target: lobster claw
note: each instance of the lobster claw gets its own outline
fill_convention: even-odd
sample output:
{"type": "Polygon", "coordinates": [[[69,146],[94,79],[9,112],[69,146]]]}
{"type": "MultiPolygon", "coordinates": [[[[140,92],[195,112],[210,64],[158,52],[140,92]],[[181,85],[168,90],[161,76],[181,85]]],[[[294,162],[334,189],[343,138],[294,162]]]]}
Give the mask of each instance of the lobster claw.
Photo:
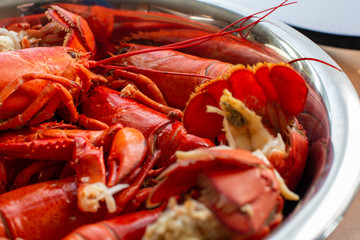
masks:
{"type": "Polygon", "coordinates": [[[209,194],[206,198],[208,202],[207,204],[215,214],[228,228],[245,235],[264,235],[270,231],[270,225],[279,223],[282,219],[281,213],[283,201],[279,194],[277,182],[274,179],[273,170],[267,169],[252,168],[243,172],[235,171],[229,171],[206,174],[206,180],[208,185],[213,187],[215,191],[209,194]],[[229,210],[219,204],[223,195],[229,202],[229,210]],[[240,206],[240,210],[236,211],[232,207],[234,203],[240,206]],[[273,214],[275,215],[270,220],[268,224],[264,224],[267,218],[273,214]],[[244,184],[234,184],[229,187],[231,182],[238,183],[242,182],[244,184]],[[267,203],[271,203],[269,207],[267,203]],[[248,189],[251,185],[251,190],[248,189]],[[275,183],[274,185],[269,183],[275,183]]]}
{"type": "Polygon", "coordinates": [[[177,196],[192,189],[200,188],[200,193],[199,201],[203,202],[224,225],[226,227],[242,237],[258,236],[266,233],[281,222],[282,216],[283,199],[280,194],[280,187],[273,168],[247,151],[242,149],[206,148],[187,152],[178,152],[177,154],[179,161],[175,163],[165,170],[160,176],[161,180],[156,186],[148,199],[147,203],[148,207],[152,207],[162,202],[167,200],[172,196],[177,196]]]}
{"type": "Polygon", "coordinates": [[[159,208],[151,210],[144,210],[132,213],[124,214],[110,219],[104,220],[100,222],[85,225],[75,230],[65,237],[63,238],[64,240],[85,239],[102,239],[106,236],[111,236],[115,238],[116,236],[120,239],[126,240],[141,239],[147,226],[155,221],[159,216],[161,214],[162,208],[159,208]]]}
{"type": "Polygon", "coordinates": [[[126,127],[118,131],[115,135],[111,146],[110,153],[108,158],[109,172],[109,179],[107,185],[110,186],[117,184],[123,180],[135,170],[142,163],[146,156],[147,150],[147,143],[142,133],[134,128],[130,128],[126,127]]]}
{"type": "Polygon", "coordinates": [[[64,40],[64,46],[73,48],[83,52],[88,52],[95,53],[96,49],[95,38],[87,22],[81,16],[77,15],[57,6],[53,5],[46,11],[46,15],[60,28],[66,31],[67,33],[64,40]]]}

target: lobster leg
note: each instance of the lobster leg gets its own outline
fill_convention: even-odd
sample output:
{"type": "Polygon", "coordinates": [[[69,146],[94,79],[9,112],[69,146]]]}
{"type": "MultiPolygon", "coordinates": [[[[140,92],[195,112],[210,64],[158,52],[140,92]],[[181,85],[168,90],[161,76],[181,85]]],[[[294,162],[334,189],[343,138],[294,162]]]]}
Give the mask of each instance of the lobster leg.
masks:
{"type": "Polygon", "coordinates": [[[0,157],[0,194],[5,192],[8,182],[8,174],[6,165],[5,161],[3,157],[0,157]]]}
{"type": "Polygon", "coordinates": [[[89,118],[82,114],[80,114],[79,117],[78,121],[79,125],[80,125],[86,128],[86,129],[95,130],[104,130],[109,128],[110,127],[106,124],[102,122],[95,119],[89,118]]]}
{"type": "MultiPolygon", "coordinates": [[[[11,128],[15,128],[24,124],[34,116],[47,102],[51,101],[50,99],[54,97],[60,97],[63,103],[67,106],[70,111],[71,116],[71,120],[76,122],[78,118],[78,114],[75,106],[72,100],[72,96],[65,88],[60,85],[53,84],[46,86],[42,92],[41,92],[24,112],[19,114],[15,117],[7,120],[0,123],[0,129],[5,130],[11,128]],[[56,92],[60,95],[55,96],[56,92]]],[[[46,112],[42,112],[43,115],[46,112]]]]}
{"type": "MultiPolygon", "coordinates": [[[[50,118],[58,107],[60,101],[55,99],[58,97],[70,112],[70,122],[78,122],[79,116],[71,94],[67,88],[74,87],[78,89],[82,89],[85,93],[89,90],[91,81],[94,77],[101,81],[105,81],[82,66],[78,64],[74,66],[78,75],[82,80],[82,86],[80,87],[77,82],[69,80],[67,78],[46,73],[37,73],[39,72],[25,74],[10,82],[0,91],[0,105],[2,105],[8,97],[18,89],[26,82],[37,80],[48,80],[50,82],[28,107],[23,113],[12,119],[0,123],[0,129],[5,129],[17,127],[27,122],[44,106],[45,106],[35,117],[29,124],[33,124],[46,119],[50,118]],[[56,94],[57,92],[57,96],[51,97],[56,94]]],[[[98,121],[93,120],[93,124],[98,128],[104,128],[104,125],[98,121]]]]}
{"type": "Polygon", "coordinates": [[[156,152],[153,156],[149,157],[145,163],[141,166],[141,170],[135,180],[130,186],[117,196],[116,197],[116,203],[118,210],[118,212],[121,212],[125,210],[124,208],[134,197],[138,192],[144,181],[145,177],[146,177],[149,170],[154,166],[157,161],[159,157],[159,152],[156,152]]]}
{"type": "Polygon", "coordinates": [[[129,98],[133,99],[153,109],[158,111],[158,112],[166,114],[169,119],[178,120],[182,119],[182,111],[178,109],[167,106],[155,101],[148,97],[140,91],[136,89],[131,85],[127,85],[126,87],[121,90],[121,94],[126,97],[129,98]]]}
{"type": "Polygon", "coordinates": [[[44,107],[44,108],[39,110],[32,118],[27,121],[25,125],[29,126],[33,126],[34,125],[39,124],[51,118],[54,114],[54,113],[61,102],[61,99],[57,97],[53,97],[49,99],[49,100],[44,107]]]}
{"type": "Polygon", "coordinates": [[[48,86],[43,89],[43,90],[34,100],[24,111],[24,112],[20,113],[16,116],[0,123],[0,130],[4,130],[18,127],[27,122],[31,117],[35,115],[38,110],[44,105],[53,97],[54,97],[56,92],[53,86],[49,85],[48,86]]]}
{"type": "Polygon", "coordinates": [[[146,202],[146,200],[150,194],[152,190],[152,187],[148,187],[146,188],[141,188],[136,194],[132,200],[128,203],[124,209],[123,213],[129,213],[134,212],[139,209],[139,208],[142,204],[146,202]]]}
{"type": "Polygon", "coordinates": [[[26,82],[36,80],[46,80],[59,83],[67,87],[74,87],[80,89],[80,86],[75,82],[63,77],[54,75],[53,74],[43,73],[38,73],[34,72],[36,73],[30,73],[23,75],[19,77],[13,81],[9,82],[0,92],[0,104],[1,104],[14,92],[21,86],[26,82]]]}
{"type": "Polygon", "coordinates": [[[39,160],[51,160],[66,161],[72,159],[72,153],[74,149],[74,138],[79,137],[84,137],[91,141],[96,147],[103,147],[105,154],[109,153],[110,149],[115,133],[119,131],[123,126],[120,124],[115,124],[107,129],[102,131],[85,130],[77,129],[74,125],[59,123],[51,123],[41,124],[37,126],[25,128],[18,130],[10,130],[1,134],[0,137],[0,155],[18,158],[25,158],[39,160]]]}
{"type": "Polygon", "coordinates": [[[23,158],[25,156],[30,159],[45,160],[57,160],[66,161],[72,158],[73,139],[67,138],[62,138],[58,139],[40,139],[29,142],[11,143],[0,143],[0,153],[5,156],[10,156],[19,158],[23,158]]]}
{"type": "MultiPolygon", "coordinates": [[[[16,189],[22,187],[23,187],[31,183],[31,179],[35,174],[39,173],[45,169],[47,168],[54,167],[57,165],[59,166],[59,163],[54,161],[37,161],[32,163],[27,167],[19,173],[17,175],[12,185],[12,189],[16,189]]],[[[44,182],[42,181],[50,180],[43,176],[43,174],[40,174],[42,179],[38,182],[44,182]]]]}
{"type": "Polygon", "coordinates": [[[117,77],[122,77],[133,82],[142,92],[145,90],[149,91],[151,95],[154,99],[155,101],[164,105],[168,105],[167,104],[161,92],[155,83],[149,78],[144,75],[130,72],[119,69],[115,69],[114,72],[114,76],[117,77]]]}

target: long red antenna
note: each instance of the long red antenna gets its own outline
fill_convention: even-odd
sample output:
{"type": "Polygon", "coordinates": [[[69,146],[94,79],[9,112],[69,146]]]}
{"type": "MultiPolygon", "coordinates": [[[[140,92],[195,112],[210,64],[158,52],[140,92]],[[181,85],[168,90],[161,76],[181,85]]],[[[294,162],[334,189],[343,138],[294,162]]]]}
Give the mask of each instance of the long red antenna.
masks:
{"type": "Polygon", "coordinates": [[[344,72],[339,68],[322,60],[314,58],[297,58],[299,59],[295,59],[288,62],[288,64],[290,64],[300,61],[305,61],[307,60],[319,62],[326,65],[331,67],[341,72],[344,72]]]}

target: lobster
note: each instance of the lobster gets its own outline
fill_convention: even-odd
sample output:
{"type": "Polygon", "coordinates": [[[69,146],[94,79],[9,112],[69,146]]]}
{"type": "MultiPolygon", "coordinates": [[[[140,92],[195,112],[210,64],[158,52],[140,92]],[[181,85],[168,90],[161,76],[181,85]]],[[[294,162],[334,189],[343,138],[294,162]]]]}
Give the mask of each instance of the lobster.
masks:
{"type": "MultiPolygon", "coordinates": [[[[94,81],[107,81],[100,75],[96,75],[89,71],[89,68],[95,68],[102,65],[104,62],[90,62],[86,61],[95,53],[94,38],[85,21],[80,17],[58,7],[54,6],[47,11],[47,15],[54,21],[48,24],[52,25],[62,24],[69,30],[69,34],[65,38],[65,42],[66,46],[74,47],[77,49],[63,48],[36,48],[24,49],[9,53],[2,53],[3,65],[7,65],[10,61],[12,69],[8,69],[3,73],[4,79],[0,87],[0,97],[1,111],[10,114],[0,115],[1,120],[0,129],[6,129],[19,127],[25,124],[32,125],[50,118],[61,105],[65,105],[70,115],[70,122],[78,122],[79,118],[73,99],[80,98],[76,101],[81,103],[82,97],[77,96],[86,94],[94,81]],[[49,58],[58,60],[55,68],[45,67],[49,58]],[[17,71],[18,64],[30,66],[26,68],[22,67],[21,71],[17,71]],[[36,63],[29,61],[34,59],[36,55],[36,63]],[[80,52],[82,51],[90,51],[90,54],[80,52]],[[35,82],[42,87],[35,86],[35,82]],[[59,97],[51,95],[57,95],[54,93],[58,93],[59,97]],[[75,83],[70,79],[76,79],[75,83]],[[20,103],[19,104],[19,99],[23,99],[20,103]],[[54,83],[49,85],[49,81],[54,83]]],[[[114,61],[116,58],[111,58],[106,61],[114,61]]]]}
{"type": "MultiPolygon", "coordinates": [[[[196,23],[184,17],[158,12],[145,12],[106,8],[101,6],[84,6],[72,4],[59,3],[57,5],[83,17],[88,22],[97,42],[98,46],[106,45],[108,51],[112,51],[118,42],[127,42],[132,41],[158,45],[162,45],[174,43],[210,34],[216,33],[218,29],[206,24],[196,23]]],[[[207,58],[219,57],[224,61],[228,61],[232,63],[251,64],[264,61],[271,62],[277,61],[278,56],[269,49],[262,47],[243,38],[239,38],[232,36],[212,38],[195,46],[181,49],[182,51],[207,58]]]]}
{"type": "MultiPolygon", "coordinates": [[[[38,126],[17,130],[8,131],[0,136],[0,153],[4,156],[16,158],[25,158],[32,160],[67,161],[67,164],[75,170],[78,187],[78,202],[81,210],[86,211],[96,212],[98,207],[97,203],[92,202],[88,203],[88,199],[87,192],[91,190],[93,196],[98,194],[97,189],[93,189],[93,184],[111,187],[123,182],[134,171],[140,166],[146,157],[147,149],[147,145],[144,137],[138,130],[129,128],[123,128],[121,124],[116,124],[105,130],[101,131],[95,131],[76,129],[71,125],[59,123],[45,123],[38,126]],[[105,167],[104,152],[109,156],[106,160],[108,171],[105,167]]],[[[23,179],[27,175],[31,176],[26,178],[30,180],[32,175],[35,175],[38,168],[34,168],[36,171],[29,169],[34,165],[30,165],[25,172],[17,176],[21,184],[15,184],[16,188],[27,184],[23,179]]],[[[114,211],[117,209],[109,210],[114,211]]]]}
{"type": "MultiPolygon", "coordinates": [[[[69,33],[65,38],[65,45],[73,48],[63,47],[37,47],[19,50],[12,52],[3,52],[0,56],[3,65],[11,65],[10,68],[3,68],[3,80],[0,88],[1,120],[0,129],[16,128],[25,125],[34,125],[50,118],[54,113],[58,109],[65,105],[68,109],[69,121],[76,122],[84,118],[79,118],[73,99],[80,103],[83,95],[89,91],[91,85],[106,81],[106,79],[100,75],[95,74],[89,71],[89,64],[95,69],[99,64],[88,62],[89,58],[94,54],[95,48],[93,36],[86,23],[82,18],[64,10],[56,6],[54,6],[47,11],[47,15],[51,16],[52,22],[47,25],[54,26],[62,24],[65,29],[68,29],[69,33]],[[48,66],[48,59],[56,59],[56,65],[48,66]],[[91,53],[83,53],[84,49],[91,53]]],[[[138,75],[134,77],[127,73],[127,77],[138,79],[138,75]]],[[[108,126],[102,126],[99,122],[97,128],[105,128],[108,126]]],[[[155,98],[159,101],[162,98],[155,98]]],[[[155,96],[158,95],[155,91],[155,96]]]]}
{"type": "Polygon", "coordinates": [[[0,53],[0,61],[3,66],[8,66],[5,68],[1,68],[2,80],[0,84],[0,119],[2,119],[0,126],[1,130],[20,127],[24,125],[33,125],[51,118],[57,109],[66,108],[71,122],[78,122],[79,116],[75,104],[75,100],[81,100],[81,96],[89,90],[93,81],[107,81],[102,77],[94,74],[82,65],[80,61],[88,59],[88,54],[84,54],[71,48],[59,47],[38,47],[0,53]],[[56,64],[49,64],[49,59],[56,59],[56,64]]]}
{"type": "MultiPolygon", "coordinates": [[[[54,115],[55,111],[64,107],[68,109],[66,114],[71,122],[78,122],[79,119],[85,123],[89,122],[84,117],[80,118],[76,108],[75,101],[81,102],[82,95],[87,93],[93,83],[107,81],[104,77],[94,74],[87,68],[85,63],[92,55],[95,51],[95,46],[94,37],[84,19],[56,6],[52,6],[46,13],[51,22],[44,26],[45,29],[59,26],[67,31],[67,36],[60,35],[64,41],[64,47],[34,47],[12,51],[0,52],[0,58],[1,64],[8,67],[1,68],[2,79],[0,85],[0,117],[1,121],[0,126],[1,130],[20,127],[24,125],[33,125],[49,119],[54,115]],[[49,61],[56,61],[56,64],[49,64],[49,61]]],[[[98,128],[105,128],[108,126],[104,126],[99,123],[98,128]]],[[[36,30],[28,29],[29,34],[36,30]]],[[[15,26],[10,24],[8,27],[12,28],[15,26]]],[[[91,123],[96,127],[96,121],[91,123]]],[[[44,30],[40,30],[41,33],[46,31],[44,30]]],[[[63,114],[67,110],[62,110],[63,114]]]]}
{"type": "MultiPolygon", "coordinates": [[[[7,131],[1,135],[1,154],[15,158],[19,156],[31,160],[46,161],[60,161],[67,160],[66,165],[60,168],[60,180],[47,179],[43,182],[28,185],[26,183],[0,196],[0,208],[3,219],[1,236],[14,238],[19,237],[29,239],[42,239],[51,236],[59,239],[76,228],[85,224],[99,221],[119,214],[126,208],[127,212],[136,211],[149,194],[149,189],[139,190],[147,176],[151,178],[157,174],[150,171],[158,160],[158,153],[156,152],[151,156],[147,155],[147,145],[141,133],[137,130],[116,124],[103,131],[83,130],[72,125],[60,123],[44,123],[39,126],[7,131]],[[47,208],[52,209],[45,214],[43,220],[30,225],[27,220],[32,219],[47,208]],[[104,187],[105,183],[109,188],[109,194],[104,187]],[[105,170],[104,158],[108,162],[105,170]],[[105,200],[106,208],[100,201],[105,200]],[[128,187],[124,192],[124,187],[128,187]]],[[[39,162],[35,162],[26,167],[25,172],[20,172],[17,178],[21,178],[27,175],[37,176],[36,168],[30,168],[39,162]]]]}
{"type": "MultiPolygon", "coordinates": [[[[114,65],[125,65],[123,68],[139,72],[141,72],[155,82],[156,86],[159,88],[168,104],[172,107],[184,109],[186,103],[194,89],[205,81],[204,78],[211,79],[220,76],[234,66],[228,63],[218,61],[211,59],[206,59],[185,54],[181,54],[171,50],[193,47],[210,41],[218,37],[243,30],[253,26],[273,11],[280,7],[287,5],[285,0],[285,2],[276,7],[264,11],[269,11],[266,16],[261,17],[253,23],[243,26],[244,22],[256,14],[244,18],[239,20],[220,31],[211,34],[199,33],[195,33],[196,38],[162,46],[156,48],[142,45],[131,44],[127,45],[122,45],[116,49],[122,54],[98,61],[95,65],[107,66],[112,63],[114,65]],[[237,23],[241,23],[241,27],[234,30],[226,31],[237,23]],[[193,69],[187,68],[189,62],[193,69]],[[182,88],[182,92],[177,90],[182,88]]],[[[236,52],[233,48],[231,52],[236,52]]],[[[253,62],[258,62],[255,58],[253,62]]],[[[264,61],[269,59],[261,59],[264,61]]],[[[220,44],[214,44],[217,46],[220,44]]]]}
{"type": "MultiPolygon", "coordinates": [[[[226,88],[219,100],[219,108],[215,107],[211,105],[207,105],[207,111],[223,118],[222,126],[225,133],[225,138],[224,142],[228,143],[233,149],[241,148],[251,151],[261,151],[270,161],[284,179],[286,184],[291,190],[295,190],[301,178],[307,160],[308,150],[308,139],[305,131],[299,123],[296,118],[292,118],[287,124],[285,130],[273,132],[271,126],[263,123],[263,119],[254,111],[249,109],[246,105],[246,101],[242,101],[232,96],[232,93],[226,88]]],[[[206,93],[201,97],[207,97],[206,93]]]]}
{"type": "Polygon", "coordinates": [[[48,181],[30,185],[0,195],[0,206],[2,218],[0,225],[0,237],[15,239],[19,237],[26,239],[59,239],[64,236],[64,232],[69,232],[78,227],[85,224],[98,221],[105,218],[106,211],[99,211],[96,213],[85,213],[79,210],[77,206],[76,194],[77,186],[73,178],[64,178],[66,179],[48,181]]]}
{"type": "Polygon", "coordinates": [[[117,216],[109,215],[103,206],[96,212],[92,213],[80,211],[77,205],[77,184],[73,177],[68,177],[63,179],[47,181],[30,185],[5,193],[0,196],[0,206],[2,218],[0,225],[0,237],[12,239],[18,238],[29,239],[63,239],[68,233],[70,235],[64,239],[72,239],[71,236],[76,234],[71,231],[80,232],[84,236],[88,235],[95,237],[99,235],[92,235],[100,231],[96,227],[103,231],[103,234],[109,234],[109,231],[104,231],[108,228],[100,228],[105,225],[121,230],[113,231],[120,236],[127,236],[129,238],[142,235],[147,225],[155,221],[163,208],[160,207],[153,210],[144,210],[117,216]],[[94,227],[87,226],[86,224],[94,224],[94,227]],[[96,231],[90,229],[94,228],[96,231]]]}
{"type": "MultiPolygon", "coordinates": [[[[131,66],[135,66],[139,68],[145,69],[144,71],[138,70],[137,71],[152,79],[162,93],[168,105],[175,108],[184,109],[186,103],[189,99],[191,94],[195,89],[198,86],[212,78],[216,78],[231,68],[232,64],[221,62],[211,59],[205,59],[171,50],[161,51],[155,51],[155,47],[151,47],[140,45],[131,44],[121,48],[123,49],[127,49],[127,53],[134,53],[141,52],[141,50],[150,50],[150,53],[136,54],[129,57],[125,57],[120,60],[120,63],[125,63],[131,66]],[[163,72],[170,72],[185,73],[185,76],[179,75],[166,74],[163,72]],[[207,76],[207,78],[196,76],[193,77],[189,74],[194,74],[207,76]],[[188,69],[188,64],[190,61],[192,68],[188,69]],[[157,70],[156,72],[148,71],[148,69],[157,70]],[[181,92],[177,90],[181,88],[181,92]]],[[[145,90],[143,94],[148,94],[145,90]]]]}
{"type": "Polygon", "coordinates": [[[95,119],[111,126],[111,125],[119,123],[126,127],[134,128],[139,130],[149,142],[152,153],[157,149],[161,150],[161,158],[159,166],[167,165],[172,162],[174,162],[176,158],[174,154],[177,150],[191,150],[200,147],[209,147],[214,145],[210,140],[198,137],[187,133],[180,121],[170,119],[164,114],[154,110],[127,97],[123,97],[121,93],[103,86],[97,86],[83,102],[80,106],[82,114],[90,118],[95,119]]]}
{"type": "MultiPolygon", "coordinates": [[[[83,97],[90,89],[92,85],[100,84],[108,80],[101,75],[93,73],[90,69],[99,66],[94,62],[88,62],[95,52],[95,45],[91,45],[93,42],[93,36],[86,23],[82,18],[59,8],[54,6],[46,12],[57,22],[51,25],[64,23],[70,29],[65,41],[66,47],[35,47],[13,51],[3,52],[0,53],[0,59],[4,66],[10,65],[10,68],[2,68],[3,78],[0,85],[0,110],[1,112],[0,117],[3,121],[0,124],[0,129],[3,130],[20,127],[24,125],[33,125],[49,119],[53,116],[56,111],[69,121],[75,123],[79,123],[87,127],[101,129],[109,127],[96,121],[87,118],[83,115],[79,115],[76,109],[76,103],[81,103],[83,97]],[[48,59],[56,59],[56,64],[49,65],[48,59]],[[69,18],[59,19],[61,15],[69,18]],[[76,42],[83,46],[74,45],[73,42],[76,42]],[[74,24],[79,22],[79,26],[74,24]],[[90,52],[81,52],[85,50],[90,52]],[[68,110],[64,109],[65,106],[68,110]]],[[[116,74],[127,77],[134,81],[143,82],[144,86],[149,81],[144,77],[124,72],[116,71],[116,74]]],[[[156,86],[152,86],[153,92],[156,100],[161,102],[163,100],[156,90],[156,86]]]]}
{"type": "MultiPolygon", "coordinates": [[[[207,105],[219,107],[219,101],[224,89],[230,90],[235,97],[243,101],[245,105],[263,117],[263,121],[273,134],[281,133],[287,141],[288,146],[282,157],[278,156],[272,160],[283,176],[287,176],[285,181],[289,184],[291,189],[295,189],[305,166],[308,149],[308,142],[302,127],[296,120],[296,116],[304,110],[308,89],[304,78],[288,65],[283,63],[273,64],[261,64],[247,68],[242,65],[235,65],[210,59],[205,59],[170,50],[164,50],[135,45],[131,45],[129,52],[129,57],[120,58],[121,55],[115,57],[122,63],[139,67],[138,71],[152,79],[164,94],[164,98],[171,107],[185,108],[182,120],[185,128],[189,133],[199,136],[214,139],[222,135],[222,117],[216,114],[206,112],[207,105]],[[203,78],[198,76],[192,77],[191,74],[200,74],[215,79],[203,78]],[[181,75],[167,73],[174,71],[182,73],[181,75]],[[193,67],[188,72],[188,62],[193,67]],[[148,71],[147,69],[155,70],[157,71],[148,71]]],[[[99,62],[106,63],[107,59],[99,62]]]]}
{"type": "MultiPolygon", "coordinates": [[[[240,149],[214,148],[198,149],[187,152],[177,152],[179,160],[171,165],[157,177],[161,180],[153,189],[147,201],[148,207],[152,207],[166,201],[172,196],[177,196],[181,202],[181,193],[189,195],[201,202],[212,212],[222,225],[231,230],[231,234],[242,239],[249,238],[258,238],[264,236],[281,222],[282,218],[283,199],[280,194],[280,187],[272,166],[265,163],[260,159],[246,150],[240,149]]],[[[181,229],[174,229],[169,225],[165,224],[166,231],[173,232],[181,231],[181,229]]],[[[163,233],[159,232],[145,233],[154,236],[163,233]]],[[[226,239],[230,236],[222,236],[217,239],[226,239]]],[[[209,220],[205,220],[207,225],[212,225],[209,220]]],[[[166,222],[163,218],[162,225],[166,222]]],[[[203,234],[207,234],[206,229],[203,234]]]]}
{"type": "MultiPolygon", "coordinates": [[[[287,64],[281,63],[275,64],[261,63],[252,67],[246,67],[242,65],[235,65],[210,59],[205,59],[185,54],[172,50],[165,50],[161,47],[158,49],[151,47],[131,44],[128,53],[114,57],[120,61],[120,63],[135,66],[135,69],[152,79],[163,93],[165,99],[170,106],[178,108],[185,108],[182,121],[187,131],[195,135],[212,139],[219,137],[222,133],[222,117],[216,114],[206,112],[207,105],[219,107],[219,101],[224,89],[230,90],[236,98],[242,100],[246,106],[253,110],[259,115],[263,117],[263,121],[273,134],[281,133],[288,140],[287,144],[291,146],[283,157],[277,156],[273,161],[283,175],[291,176],[295,179],[286,177],[286,181],[293,190],[299,181],[305,165],[308,148],[308,142],[302,127],[297,121],[295,117],[304,110],[308,89],[303,77],[287,64]],[[189,62],[192,67],[189,72],[188,68],[189,62]],[[289,123],[292,130],[288,131],[289,123]],[[288,175],[289,168],[293,170],[288,175]],[[208,78],[201,78],[202,74],[208,78]],[[177,72],[172,75],[168,72],[177,72]],[[191,74],[197,74],[194,78],[191,74]],[[150,69],[156,71],[148,71],[150,69]]],[[[104,59],[101,63],[107,63],[108,59],[104,59]]]]}
{"type": "Polygon", "coordinates": [[[159,207],[153,210],[144,210],[126,214],[92,224],[88,224],[76,229],[62,239],[67,240],[74,240],[101,239],[106,237],[106,239],[114,239],[130,240],[141,239],[144,234],[146,227],[150,224],[154,223],[160,215],[163,208],[159,207]]]}
{"type": "MultiPolygon", "coordinates": [[[[75,165],[76,181],[67,179],[48,182],[44,182],[21,187],[0,196],[0,206],[2,197],[4,197],[4,205],[1,209],[5,219],[3,236],[20,237],[32,239],[45,238],[50,235],[56,238],[60,238],[73,229],[87,223],[91,223],[111,217],[124,211],[130,213],[138,209],[142,202],[146,200],[149,192],[146,188],[140,189],[146,177],[156,176],[163,168],[159,170],[151,170],[159,159],[155,151],[154,156],[142,161],[144,150],[148,148],[142,144],[143,139],[137,140],[136,134],[130,133],[124,138],[122,130],[128,132],[129,128],[116,124],[104,131],[82,130],[68,124],[60,123],[44,123],[38,126],[29,127],[18,130],[8,130],[0,136],[0,153],[7,156],[44,160],[50,158],[54,160],[75,159],[66,165],[75,165]],[[107,186],[113,186],[119,183],[129,183],[129,187],[114,196],[116,206],[115,213],[109,215],[101,205],[84,207],[79,202],[83,195],[81,188],[101,178],[98,168],[105,166],[98,166],[98,152],[102,155],[108,156],[107,186]],[[26,219],[31,218],[31,213],[41,211],[47,207],[51,208],[52,204],[59,204],[61,208],[53,208],[49,211],[41,224],[32,225],[27,223],[26,219]],[[27,211],[21,208],[16,211],[11,210],[18,202],[26,201],[29,197],[35,200],[27,202],[34,208],[27,211]],[[95,146],[102,145],[105,153],[93,148],[88,144],[83,147],[83,142],[91,141],[95,146]],[[62,233],[46,230],[51,226],[59,227],[64,224],[62,233]],[[42,195],[38,198],[32,197],[39,192],[45,192],[49,197],[44,199],[42,195]],[[58,214],[60,219],[56,218],[47,225],[46,218],[51,218],[58,214]],[[63,191],[57,190],[53,193],[53,187],[59,185],[63,191]],[[65,223],[73,215],[77,221],[70,223],[69,221],[65,223]],[[12,224],[12,220],[17,218],[24,219],[12,224]],[[118,157],[121,162],[116,164],[112,164],[118,157]],[[114,169],[116,174],[115,179],[111,176],[114,169]],[[78,204],[76,210],[73,202],[77,200],[78,204]],[[92,215],[88,213],[81,213],[88,210],[92,215]],[[96,165],[92,163],[95,157],[96,165]],[[137,199],[135,204],[131,199],[137,199]],[[26,193],[25,197],[18,196],[26,193]],[[53,197],[58,200],[54,203],[53,197]],[[66,204],[60,203],[67,200],[66,204]],[[69,194],[73,197],[65,197],[69,194]],[[9,208],[5,203],[9,202],[9,208]],[[69,190],[70,193],[64,192],[69,190]]],[[[146,216],[139,212],[135,214],[144,219],[139,222],[145,221],[146,216]]],[[[61,176],[69,176],[65,167],[61,176]]],[[[145,226],[141,225],[140,231],[144,231],[145,226]]],[[[128,221],[134,222],[133,216],[128,221]]],[[[91,193],[92,199],[95,193],[91,193]]],[[[28,209],[27,205],[23,205],[28,209]]]]}

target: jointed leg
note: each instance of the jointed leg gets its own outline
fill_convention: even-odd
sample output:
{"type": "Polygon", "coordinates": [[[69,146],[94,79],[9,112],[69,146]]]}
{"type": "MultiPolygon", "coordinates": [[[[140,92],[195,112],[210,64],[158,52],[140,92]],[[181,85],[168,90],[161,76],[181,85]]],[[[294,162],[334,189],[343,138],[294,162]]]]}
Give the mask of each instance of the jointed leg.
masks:
{"type": "Polygon", "coordinates": [[[79,115],[74,104],[73,99],[71,95],[67,89],[61,85],[57,83],[49,83],[42,91],[27,108],[24,112],[17,115],[16,117],[0,122],[0,130],[4,130],[18,127],[23,125],[29,121],[35,114],[39,112],[35,117],[39,119],[43,119],[46,115],[51,117],[53,115],[48,111],[57,109],[59,106],[58,101],[51,99],[54,98],[59,98],[62,103],[69,109],[71,122],[77,122],[79,115]],[[45,109],[41,110],[45,105],[46,105],[45,109]],[[56,105],[49,105],[51,104],[58,104],[56,105]]]}

